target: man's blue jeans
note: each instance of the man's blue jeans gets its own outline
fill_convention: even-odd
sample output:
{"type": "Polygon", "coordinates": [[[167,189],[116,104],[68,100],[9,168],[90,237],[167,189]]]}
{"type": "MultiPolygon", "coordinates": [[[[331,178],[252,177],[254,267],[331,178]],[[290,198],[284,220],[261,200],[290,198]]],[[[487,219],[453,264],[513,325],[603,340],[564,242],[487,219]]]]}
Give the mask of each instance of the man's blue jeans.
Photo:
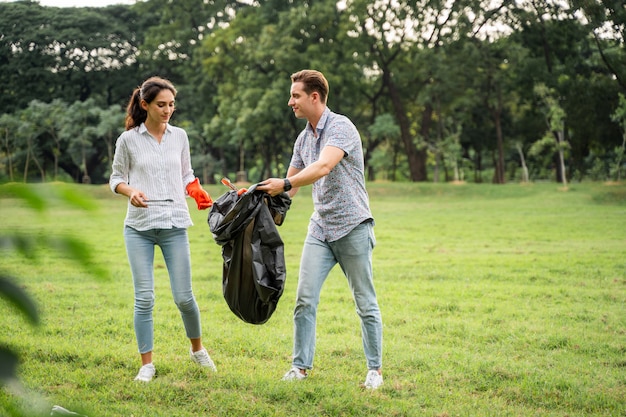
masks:
{"type": "Polygon", "coordinates": [[[293,366],[303,369],[312,369],[316,339],[316,317],[320,296],[321,288],[332,268],[338,263],[346,276],[355,301],[357,313],[361,319],[362,340],[368,369],[378,369],[382,367],[382,320],[373,283],[372,252],[376,242],[372,223],[368,222],[359,225],[346,236],[334,242],[321,241],[309,235],[306,238],[302,253],[296,303],[294,314],[294,335],[293,366]]]}
{"type": "Polygon", "coordinates": [[[126,226],[124,230],[124,237],[134,285],[134,325],[139,350],[141,354],[153,351],[154,334],[152,314],[155,300],[154,281],[154,248],[158,245],[161,249],[168,271],[173,299],[180,312],[186,332],[188,338],[201,338],[200,313],[192,290],[190,250],[188,241],[187,230],[183,228],[159,229],[144,231],[138,231],[130,227],[126,226]]]}

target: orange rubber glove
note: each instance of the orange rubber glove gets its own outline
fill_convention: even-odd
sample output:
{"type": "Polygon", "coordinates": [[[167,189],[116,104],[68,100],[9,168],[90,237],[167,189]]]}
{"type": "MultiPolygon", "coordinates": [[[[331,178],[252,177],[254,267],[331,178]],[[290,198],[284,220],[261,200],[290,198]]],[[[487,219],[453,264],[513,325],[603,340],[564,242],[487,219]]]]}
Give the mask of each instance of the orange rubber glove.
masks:
{"type": "Polygon", "coordinates": [[[198,210],[203,210],[209,208],[213,205],[213,201],[211,197],[207,191],[202,188],[197,177],[192,182],[187,185],[186,190],[189,196],[191,196],[195,200],[197,204],[198,210]]]}
{"type": "Polygon", "coordinates": [[[240,196],[245,193],[247,192],[247,188],[242,188],[238,190],[237,191],[237,195],[240,196]]]}

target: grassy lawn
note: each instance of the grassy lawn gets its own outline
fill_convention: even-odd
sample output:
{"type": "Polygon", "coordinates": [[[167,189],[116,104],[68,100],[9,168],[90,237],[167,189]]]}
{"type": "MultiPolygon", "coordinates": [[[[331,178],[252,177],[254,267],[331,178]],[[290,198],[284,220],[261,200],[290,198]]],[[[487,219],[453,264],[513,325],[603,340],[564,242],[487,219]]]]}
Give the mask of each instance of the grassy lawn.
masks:
{"type": "MultiPolygon", "coordinates": [[[[26,259],[12,252],[3,252],[0,271],[16,277],[39,306],[43,324],[34,328],[6,302],[0,300],[0,342],[20,352],[23,358],[19,371],[26,392],[24,400],[11,389],[0,390],[0,415],[17,415],[16,406],[32,411],[55,403],[91,417],[112,416],[441,416],[626,416],[626,184],[572,184],[567,192],[554,183],[493,185],[409,184],[376,183],[368,185],[378,244],[374,253],[375,280],[384,323],[384,387],[374,392],[361,389],[366,371],[359,324],[347,284],[337,267],[324,286],[318,317],[318,337],[315,367],[309,379],[296,384],[279,381],[289,367],[292,343],[292,313],[300,252],[312,206],[308,189],[300,190],[280,230],[285,244],[288,274],[285,292],[270,322],[260,326],[245,324],[231,313],[221,295],[221,248],[214,243],[206,222],[208,212],[198,212],[190,199],[195,226],[190,230],[195,291],[203,317],[204,342],[219,370],[216,375],[197,368],[188,358],[188,342],[171,296],[164,263],[158,250],[156,261],[157,293],[154,360],[158,377],[148,385],[132,381],[140,365],[132,325],[133,287],[121,235],[127,200],[111,193],[106,186],[73,186],[77,192],[96,201],[97,211],[83,211],[51,200],[44,215],[37,214],[18,199],[0,198],[0,236],[15,232],[40,238],[70,234],[86,241],[98,266],[108,270],[108,280],[99,279],[55,251],[41,249],[36,259],[26,259]]],[[[221,186],[207,187],[215,199],[226,190],[221,186]]],[[[56,185],[36,185],[40,193],[49,193],[56,185]]]]}

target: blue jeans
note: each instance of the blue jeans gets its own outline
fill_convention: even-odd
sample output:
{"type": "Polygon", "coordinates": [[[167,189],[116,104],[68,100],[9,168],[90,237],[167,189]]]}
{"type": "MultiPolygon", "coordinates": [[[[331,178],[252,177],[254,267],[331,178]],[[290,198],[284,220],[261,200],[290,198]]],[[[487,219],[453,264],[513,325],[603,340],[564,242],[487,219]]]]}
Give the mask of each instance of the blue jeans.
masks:
{"type": "Polygon", "coordinates": [[[316,317],[320,296],[321,288],[333,267],[338,263],[347,278],[356,306],[356,311],[361,321],[362,341],[368,369],[378,369],[382,367],[382,320],[373,283],[372,252],[376,242],[372,224],[368,222],[359,225],[346,236],[334,242],[321,241],[309,235],[306,238],[302,253],[296,303],[294,314],[294,333],[293,366],[303,369],[312,369],[316,338],[316,317]]]}
{"type": "Polygon", "coordinates": [[[201,338],[200,312],[192,291],[190,251],[187,230],[183,228],[161,229],[138,231],[130,227],[126,226],[124,230],[124,237],[134,285],[134,325],[139,351],[142,354],[152,351],[154,335],[152,314],[155,300],[154,281],[154,248],[157,244],[161,249],[168,271],[173,299],[180,312],[186,332],[188,338],[201,338]]]}

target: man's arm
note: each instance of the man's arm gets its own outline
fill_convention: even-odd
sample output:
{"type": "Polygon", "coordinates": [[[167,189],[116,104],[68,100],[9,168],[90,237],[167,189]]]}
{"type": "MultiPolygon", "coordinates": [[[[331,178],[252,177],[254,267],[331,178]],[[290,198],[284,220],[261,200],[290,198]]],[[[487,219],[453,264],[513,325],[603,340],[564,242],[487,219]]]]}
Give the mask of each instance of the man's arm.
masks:
{"type": "MultiPolygon", "coordinates": [[[[300,170],[293,167],[288,168],[287,178],[293,187],[289,193],[290,197],[294,195],[300,187],[314,183],[319,179],[329,174],[332,169],[341,161],[345,154],[343,150],[337,147],[328,145],[323,148],[317,161],[313,163],[305,168],[300,170]]],[[[260,183],[257,189],[266,192],[272,196],[277,195],[284,191],[284,179],[280,178],[269,178],[260,183]]]]}
{"type": "MultiPolygon", "coordinates": [[[[303,170],[290,166],[287,172],[287,178],[293,177],[297,174],[303,170]]],[[[293,198],[300,188],[300,186],[293,186],[293,183],[292,185],[292,189],[288,191],[288,195],[292,198],[293,198]]],[[[284,179],[283,181],[283,186],[284,184],[284,179]]]]}

